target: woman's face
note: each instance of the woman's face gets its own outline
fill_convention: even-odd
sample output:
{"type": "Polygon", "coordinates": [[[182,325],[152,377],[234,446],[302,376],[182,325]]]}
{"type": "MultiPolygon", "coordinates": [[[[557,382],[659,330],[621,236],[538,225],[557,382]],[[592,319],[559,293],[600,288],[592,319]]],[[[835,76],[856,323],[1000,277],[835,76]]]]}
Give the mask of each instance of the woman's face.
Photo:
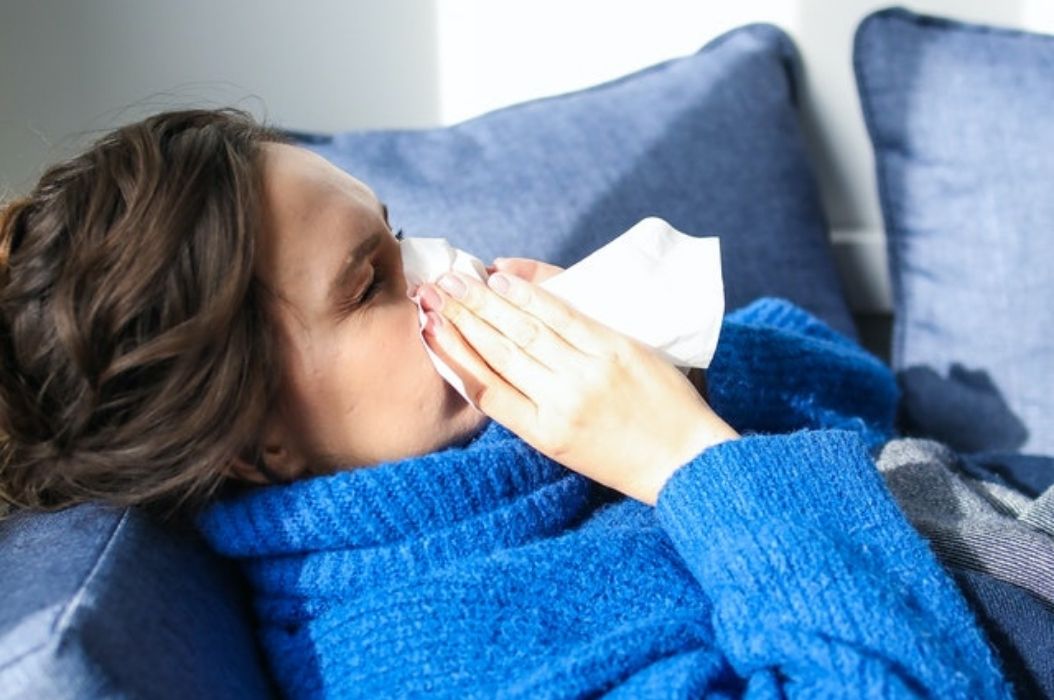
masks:
{"type": "MultiPolygon", "coordinates": [[[[345,469],[422,454],[465,441],[480,430],[487,419],[442,379],[430,362],[420,336],[416,304],[408,297],[399,244],[388,224],[386,209],[366,185],[310,151],[290,145],[270,143],[263,145],[264,225],[258,249],[258,275],[274,295],[269,305],[279,333],[279,351],[283,372],[280,400],[263,427],[263,456],[269,468],[288,478],[345,469]]],[[[259,482],[261,478],[242,464],[242,477],[259,482]]]]}

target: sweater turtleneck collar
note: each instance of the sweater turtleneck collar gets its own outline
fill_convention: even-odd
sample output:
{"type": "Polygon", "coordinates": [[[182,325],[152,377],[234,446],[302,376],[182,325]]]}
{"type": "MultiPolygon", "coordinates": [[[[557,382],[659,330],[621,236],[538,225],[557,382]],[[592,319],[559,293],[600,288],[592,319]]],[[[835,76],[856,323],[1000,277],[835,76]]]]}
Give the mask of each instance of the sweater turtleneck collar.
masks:
{"type": "Polygon", "coordinates": [[[491,419],[467,442],[428,454],[300,480],[284,485],[253,487],[213,503],[195,519],[199,530],[214,549],[227,556],[242,558],[277,556],[321,551],[379,548],[445,530],[465,529],[466,521],[492,522],[498,510],[500,522],[530,521],[545,529],[567,524],[589,499],[590,481],[539,453],[496,421],[491,419]]]}

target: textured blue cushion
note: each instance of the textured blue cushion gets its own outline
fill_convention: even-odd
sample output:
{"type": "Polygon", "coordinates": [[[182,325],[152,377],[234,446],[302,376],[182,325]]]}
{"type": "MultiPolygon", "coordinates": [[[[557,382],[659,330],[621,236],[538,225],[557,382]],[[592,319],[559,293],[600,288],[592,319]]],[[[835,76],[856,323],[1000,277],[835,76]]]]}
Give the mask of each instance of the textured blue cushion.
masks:
{"type": "Polygon", "coordinates": [[[50,514],[17,513],[0,523],[0,698],[266,698],[275,695],[255,642],[241,584],[230,564],[212,554],[193,530],[162,528],[135,509],[113,509],[89,503],[50,514]]]}
{"type": "Polygon", "coordinates": [[[998,451],[1054,455],[1054,197],[1054,37],[917,15],[900,8],[871,14],[860,24],[855,38],[854,61],[859,92],[874,149],[889,250],[895,309],[891,362],[904,392],[900,426],[904,433],[939,439],[964,452],[998,451]]]}
{"type": "Polygon", "coordinates": [[[799,61],[793,42],[775,26],[756,24],[725,33],[693,55],[674,59],[581,91],[520,103],[446,128],[342,132],[335,135],[299,134],[303,144],[367,183],[389,207],[393,225],[409,236],[443,236],[489,263],[495,256],[528,256],[567,266],[647,216],[660,216],[687,234],[721,237],[727,309],[732,310],[764,295],[789,298],[853,339],[857,339],[827,238],[827,227],[799,123],[796,98],[799,61]]]}

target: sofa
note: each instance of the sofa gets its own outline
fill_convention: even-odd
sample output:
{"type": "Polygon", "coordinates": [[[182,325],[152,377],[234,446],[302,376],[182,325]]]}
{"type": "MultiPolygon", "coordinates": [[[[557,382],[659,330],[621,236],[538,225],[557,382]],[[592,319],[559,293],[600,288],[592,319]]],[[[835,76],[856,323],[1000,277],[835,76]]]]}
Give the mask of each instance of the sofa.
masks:
{"type": "MultiPolygon", "coordinates": [[[[501,256],[528,256],[568,266],[646,216],[660,216],[687,234],[720,236],[726,309],[737,309],[764,295],[789,298],[891,365],[903,393],[898,432],[936,439],[982,463],[1028,463],[1028,473],[1040,482],[1054,473],[1054,281],[1043,261],[1054,261],[1054,166],[1048,157],[1054,142],[1054,85],[1044,71],[1054,64],[1054,37],[949,20],[893,8],[868,15],[857,30],[852,57],[862,111],[874,150],[894,294],[894,313],[886,317],[852,312],[835,266],[813,164],[801,124],[801,58],[791,37],[773,24],[752,24],[732,30],[688,54],[583,90],[513,105],[452,126],[432,129],[307,132],[282,124],[290,138],[368,183],[389,207],[393,226],[411,235],[441,235],[484,260],[501,256]]],[[[143,510],[90,503],[52,513],[16,513],[0,522],[0,698],[261,698],[278,696],[253,633],[251,597],[235,565],[210,551],[191,523],[160,523],[143,510]]],[[[1014,636],[976,607],[987,629],[1011,650],[1014,636]]],[[[958,579],[966,591],[972,583],[967,571],[958,579]]]]}

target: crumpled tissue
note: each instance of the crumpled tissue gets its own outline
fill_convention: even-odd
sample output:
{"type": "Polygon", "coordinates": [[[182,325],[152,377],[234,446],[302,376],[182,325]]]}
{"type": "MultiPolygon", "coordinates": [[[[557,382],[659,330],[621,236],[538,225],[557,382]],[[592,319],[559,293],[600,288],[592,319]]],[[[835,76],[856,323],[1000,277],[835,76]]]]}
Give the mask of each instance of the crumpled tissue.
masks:
{"type": "MultiPolygon", "coordinates": [[[[661,218],[649,216],[578,262],[539,285],[583,313],[618,332],[638,340],[681,369],[708,367],[718,343],[725,308],[719,237],[694,237],[678,231],[661,218]]],[[[403,268],[409,288],[436,280],[445,272],[452,269],[485,282],[487,275],[486,266],[476,257],[450,245],[445,238],[408,237],[401,240],[403,268]]],[[[422,343],[439,374],[473,405],[460,378],[428,346],[422,335],[422,343]]],[[[427,318],[418,303],[419,324],[422,331],[427,318]]]]}

